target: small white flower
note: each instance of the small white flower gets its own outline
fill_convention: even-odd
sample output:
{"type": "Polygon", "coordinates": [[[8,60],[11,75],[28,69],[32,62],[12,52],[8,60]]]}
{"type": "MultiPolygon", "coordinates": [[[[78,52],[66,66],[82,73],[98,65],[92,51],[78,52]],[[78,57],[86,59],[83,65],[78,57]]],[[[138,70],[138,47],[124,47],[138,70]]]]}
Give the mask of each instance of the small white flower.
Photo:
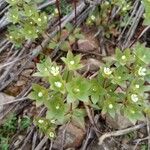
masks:
{"type": "Polygon", "coordinates": [[[109,2],[107,1],[104,3],[107,5],[109,5],[109,2]]]}
{"type": "Polygon", "coordinates": [[[42,124],[44,121],[40,119],[39,121],[38,119],[38,123],[42,124]]]}
{"type": "Polygon", "coordinates": [[[52,132],[50,132],[49,135],[51,138],[54,138],[55,134],[52,132]]]}
{"type": "Polygon", "coordinates": [[[13,37],[11,36],[8,37],[11,39],[13,39],[13,37]]]}
{"type": "Polygon", "coordinates": [[[74,61],[70,61],[70,64],[73,65],[76,63],[74,61]]]}
{"type": "Polygon", "coordinates": [[[124,55],[120,58],[123,60],[127,59],[126,58],[126,56],[124,55]]]}
{"type": "Polygon", "coordinates": [[[138,74],[141,76],[145,76],[146,74],[146,68],[144,68],[140,67],[138,71],[138,74]]]}
{"type": "Polygon", "coordinates": [[[132,112],[130,113],[135,114],[135,111],[133,110],[130,111],[132,112]]]}
{"type": "Polygon", "coordinates": [[[58,104],[56,107],[57,110],[60,108],[58,104]]]}
{"type": "Polygon", "coordinates": [[[42,21],[41,18],[38,18],[38,21],[41,22],[42,21]]]}
{"type": "Polygon", "coordinates": [[[44,16],[44,19],[47,20],[47,16],[44,16]]]}
{"type": "Polygon", "coordinates": [[[59,67],[57,65],[56,67],[52,66],[50,71],[52,75],[53,74],[55,76],[57,76],[59,73],[59,67]]]}
{"type": "Polygon", "coordinates": [[[44,70],[45,72],[49,70],[47,69],[46,67],[44,70]]]}
{"type": "Polygon", "coordinates": [[[122,10],[125,11],[127,10],[127,7],[123,7],[122,10]]]}
{"type": "Polygon", "coordinates": [[[104,68],[104,73],[107,75],[109,75],[113,72],[109,69],[111,68],[105,67],[104,68]]]}
{"type": "Polygon", "coordinates": [[[80,89],[76,88],[73,90],[76,92],[80,92],[80,89]]]}
{"type": "Polygon", "coordinates": [[[57,14],[59,13],[57,7],[54,11],[56,15],[57,14]]]}
{"type": "Polygon", "coordinates": [[[121,76],[119,76],[118,79],[121,79],[121,76]]]}
{"type": "Polygon", "coordinates": [[[29,30],[28,33],[31,34],[33,32],[29,30]]]}
{"type": "Polygon", "coordinates": [[[42,91],[41,93],[40,91],[38,94],[38,97],[42,97],[43,95],[42,91]]]}
{"type": "Polygon", "coordinates": [[[55,124],[55,120],[54,119],[50,121],[52,124],[55,124]]]}
{"type": "Polygon", "coordinates": [[[138,89],[140,86],[137,84],[134,86],[138,89]]]}
{"type": "Polygon", "coordinates": [[[30,23],[31,24],[33,24],[32,20],[30,23]]]}
{"type": "Polygon", "coordinates": [[[111,109],[113,108],[113,105],[111,104],[110,103],[108,107],[111,109]]]}
{"type": "Polygon", "coordinates": [[[62,83],[58,81],[54,83],[56,87],[61,88],[62,87],[62,83]]]}
{"type": "Polygon", "coordinates": [[[131,95],[131,99],[133,102],[137,102],[139,99],[138,100],[138,95],[134,94],[131,95]]]}
{"type": "Polygon", "coordinates": [[[96,17],[93,15],[90,17],[92,21],[95,21],[96,17]]]}

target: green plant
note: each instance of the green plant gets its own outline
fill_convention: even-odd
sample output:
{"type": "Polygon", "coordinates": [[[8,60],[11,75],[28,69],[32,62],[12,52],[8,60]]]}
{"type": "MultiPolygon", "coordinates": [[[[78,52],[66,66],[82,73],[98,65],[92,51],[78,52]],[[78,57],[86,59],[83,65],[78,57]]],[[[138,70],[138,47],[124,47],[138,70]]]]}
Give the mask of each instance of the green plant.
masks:
{"type": "Polygon", "coordinates": [[[8,150],[9,148],[9,139],[12,134],[13,136],[13,134],[17,129],[17,120],[16,115],[13,114],[11,115],[7,118],[2,126],[0,126],[0,149],[3,150],[8,150]]]}
{"type": "MultiPolygon", "coordinates": [[[[60,7],[61,15],[66,15],[71,12],[72,8],[71,4],[65,0],[61,0],[60,3],[60,7]]],[[[52,5],[48,7],[45,9],[46,12],[52,14],[52,16],[58,16],[58,8],[56,8],[56,5],[52,5]]]]}
{"type": "Polygon", "coordinates": [[[37,8],[36,3],[40,1],[32,0],[6,0],[11,6],[7,15],[8,21],[12,23],[14,25],[11,25],[8,29],[9,33],[8,36],[7,36],[10,41],[18,46],[21,46],[22,43],[29,39],[34,40],[41,34],[44,32],[47,26],[48,17],[47,16],[44,12],[39,12],[37,8]]]}
{"type": "Polygon", "coordinates": [[[144,25],[149,25],[150,23],[150,1],[148,0],[143,0],[141,1],[143,4],[145,9],[144,20],[144,25]]]}
{"type": "Polygon", "coordinates": [[[26,129],[31,125],[31,121],[30,117],[26,116],[22,116],[24,117],[20,118],[19,122],[20,130],[22,130],[26,129]]]}
{"type": "Polygon", "coordinates": [[[118,27],[124,25],[124,19],[128,17],[128,12],[132,7],[131,8],[131,3],[130,1],[122,0],[107,0],[105,1],[104,1],[99,5],[96,7],[94,11],[90,13],[88,18],[87,19],[86,24],[90,26],[96,25],[97,28],[99,28],[104,31],[105,37],[109,38],[112,35],[116,36],[117,35],[119,31],[118,32],[118,27]],[[119,10],[116,15],[113,19],[111,18],[112,14],[114,8],[117,8],[119,10]]]}
{"type": "Polygon", "coordinates": [[[84,77],[79,74],[77,70],[83,68],[80,62],[81,58],[81,55],[74,56],[69,50],[66,59],[65,57],[61,58],[65,65],[62,71],[62,66],[59,66],[48,58],[45,61],[38,64],[37,65],[38,72],[33,75],[38,76],[45,78],[43,79],[50,84],[50,88],[46,88],[40,85],[36,84],[33,85],[33,90],[28,97],[36,101],[38,105],[44,104],[47,108],[46,118],[36,118],[35,122],[45,134],[49,133],[48,134],[51,138],[55,136],[55,128],[59,125],[64,123],[68,121],[76,121],[80,126],[84,127],[84,118],[86,115],[84,106],[87,105],[92,108],[96,110],[102,110],[103,114],[109,113],[113,118],[118,111],[125,116],[134,123],[139,120],[144,118],[144,113],[148,112],[150,107],[147,98],[148,98],[147,91],[149,91],[150,87],[144,83],[150,81],[150,71],[148,67],[150,60],[149,49],[138,43],[133,49],[127,49],[123,52],[116,48],[116,55],[105,59],[107,63],[100,67],[99,74],[93,79],[89,79],[84,77]]]}
{"type": "Polygon", "coordinates": [[[9,116],[8,117],[0,127],[0,149],[3,150],[8,150],[9,148],[9,142],[11,138],[11,136],[15,134],[18,130],[19,129],[21,131],[25,130],[31,123],[31,119],[27,116],[24,116],[21,118],[19,120],[15,114],[12,114],[9,116]]]}

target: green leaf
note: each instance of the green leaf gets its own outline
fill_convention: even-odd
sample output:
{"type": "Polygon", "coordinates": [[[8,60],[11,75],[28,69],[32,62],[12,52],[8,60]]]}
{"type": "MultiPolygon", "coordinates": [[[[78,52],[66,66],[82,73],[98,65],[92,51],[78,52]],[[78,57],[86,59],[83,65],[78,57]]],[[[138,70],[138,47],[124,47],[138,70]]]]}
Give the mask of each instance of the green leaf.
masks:
{"type": "Polygon", "coordinates": [[[30,24],[26,23],[23,25],[23,28],[21,30],[22,35],[24,35],[26,39],[32,39],[32,40],[37,38],[38,36],[37,32],[36,27],[30,24]]]}
{"type": "Polygon", "coordinates": [[[145,47],[145,45],[143,44],[137,43],[134,49],[135,49],[135,53],[136,57],[142,61],[146,64],[148,64],[146,65],[150,64],[150,49],[145,47]]]}
{"type": "Polygon", "coordinates": [[[63,94],[64,94],[66,90],[65,87],[65,82],[60,75],[56,76],[51,76],[49,79],[49,83],[51,84],[50,88],[55,91],[60,92],[63,94]]]}
{"type": "Polygon", "coordinates": [[[20,13],[17,7],[12,7],[14,8],[10,8],[7,16],[8,17],[8,21],[12,22],[14,24],[18,23],[20,20],[20,13]]]}
{"type": "Polygon", "coordinates": [[[97,79],[92,79],[91,81],[91,85],[90,92],[92,103],[95,104],[100,100],[100,96],[102,96],[106,94],[106,90],[105,92],[104,87],[103,89],[97,79]]]}
{"type": "Polygon", "coordinates": [[[24,16],[27,17],[31,17],[33,15],[37,15],[38,14],[37,9],[36,7],[32,5],[25,4],[23,5],[24,11],[24,16]]]}
{"type": "Polygon", "coordinates": [[[59,125],[60,124],[61,124],[66,121],[65,114],[68,108],[67,109],[67,105],[62,101],[65,99],[63,99],[61,94],[57,94],[56,92],[56,94],[52,96],[47,104],[48,110],[46,116],[46,118],[52,120],[50,119],[55,119],[59,125]]]}
{"type": "Polygon", "coordinates": [[[84,130],[85,130],[85,122],[84,118],[86,115],[86,113],[84,109],[75,109],[73,110],[72,119],[72,123],[73,121],[76,125],[84,130]]]}
{"type": "Polygon", "coordinates": [[[142,113],[142,110],[140,106],[130,105],[131,106],[124,107],[124,114],[131,122],[135,124],[138,120],[143,120],[144,116],[142,113]]]}
{"type": "Polygon", "coordinates": [[[73,71],[78,69],[82,68],[82,67],[81,63],[80,65],[81,55],[79,55],[73,56],[72,52],[70,50],[67,54],[67,58],[63,57],[61,58],[68,68],[69,70],[73,70],[73,71]]]}
{"type": "Polygon", "coordinates": [[[75,78],[71,81],[66,84],[66,88],[69,95],[69,97],[71,100],[75,100],[88,101],[89,99],[89,93],[90,95],[89,91],[90,87],[90,83],[88,82],[89,81],[81,77],[77,77],[75,78]]]}
{"type": "Polygon", "coordinates": [[[47,89],[44,87],[37,84],[33,84],[32,86],[33,90],[28,96],[28,98],[33,99],[31,100],[36,100],[37,107],[38,106],[39,106],[43,104],[47,101],[49,97],[48,92],[49,92],[48,89],[47,89]]]}

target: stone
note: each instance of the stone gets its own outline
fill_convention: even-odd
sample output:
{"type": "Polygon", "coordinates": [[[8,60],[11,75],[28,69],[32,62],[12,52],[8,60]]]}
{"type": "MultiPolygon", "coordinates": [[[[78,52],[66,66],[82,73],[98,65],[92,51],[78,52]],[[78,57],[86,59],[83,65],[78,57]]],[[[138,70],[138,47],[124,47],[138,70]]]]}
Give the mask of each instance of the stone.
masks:
{"type": "Polygon", "coordinates": [[[17,80],[16,86],[22,86],[26,84],[27,83],[23,80],[19,80],[18,82],[17,80]]]}
{"type": "Polygon", "coordinates": [[[79,148],[77,147],[81,146],[83,139],[84,139],[85,131],[84,131],[73,124],[71,123],[67,125],[67,128],[66,125],[64,125],[59,128],[57,136],[55,140],[54,141],[53,148],[56,149],[61,149],[62,147],[62,141],[64,141],[63,146],[64,144],[64,149],[73,148],[79,148]],[[64,133],[65,130],[65,135],[64,133]],[[64,140],[63,138],[64,136],[64,140]]]}
{"type": "Polygon", "coordinates": [[[80,39],[80,41],[79,39],[77,43],[78,45],[78,51],[85,52],[90,51],[88,52],[93,51],[96,49],[95,43],[92,41],[85,39],[80,39]]]}
{"type": "MultiPolygon", "coordinates": [[[[3,106],[3,104],[7,103],[7,102],[13,101],[15,99],[15,97],[7,95],[7,94],[0,92],[0,120],[3,119],[3,111],[4,111],[4,109],[7,109],[7,106],[3,106]]],[[[1,122],[1,121],[0,122],[1,122]]]]}
{"type": "Polygon", "coordinates": [[[119,113],[117,113],[115,117],[116,118],[112,118],[108,113],[105,117],[106,117],[106,121],[107,125],[111,127],[111,128],[118,129],[123,129],[127,128],[134,125],[133,124],[129,119],[128,119],[124,116],[119,113]]]}
{"type": "Polygon", "coordinates": [[[33,70],[31,69],[27,69],[25,70],[20,74],[23,76],[27,77],[31,77],[31,75],[33,72],[33,70]]]}

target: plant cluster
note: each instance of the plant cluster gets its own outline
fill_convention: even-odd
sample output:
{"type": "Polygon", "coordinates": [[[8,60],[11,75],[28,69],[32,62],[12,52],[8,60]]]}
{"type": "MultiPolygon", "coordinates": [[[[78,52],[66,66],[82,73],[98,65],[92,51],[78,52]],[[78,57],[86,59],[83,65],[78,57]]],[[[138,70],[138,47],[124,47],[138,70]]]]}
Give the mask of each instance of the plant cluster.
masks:
{"type": "Polygon", "coordinates": [[[148,0],[142,0],[143,5],[145,9],[144,20],[144,25],[149,25],[150,23],[150,1],[148,0]]]}
{"type": "Polygon", "coordinates": [[[29,39],[32,40],[36,39],[38,36],[44,32],[47,26],[48,17],[47,17],[46,13],[42,12],[40,12],[37,8],[37,7],[36,3],[40,1],[32,0],[6,0],[11,6],[7,15],[7,18],[9,22],[13,24],[8,29],[9,33],[8,35],[8,39],[13,43],[19,46],[24,42],[29,39]]]}
{"type": "MultiPolygon", "coordinates": [[[[59,3],[60,7],[59,5],[60,9],[61,12],[59,13],[64,16],[65,15],[69,14],[71,12],[72,8],[71,4],[65,0],[63,0],[59,1],[59,3]]],[[[52,14],[52,16],[58,16],[58,8],[56,8],[56,5],[52,5],[48,7],[45,9],[46,12],[52,14]]]]}
{"type": "Polygon", "coordinates": [[[86,23],[91,26],[94,25],[95,25],[99,28],[103,29],[104,31],[105,36],[108,38],[112,35],[114,35],[118,33],[117,28],[123,25],[125,20],[128,16],[128,12],[132,7],[130,2],[125,0],[105,0],[107,1],[103,1],[102,4],[98,5],[94,11],[90,13],[88,18],[87,19],[86,23]],[[111,18],[115,7],[116,11],[118,8],[117,15],[113,19],[111,18]]]}
{"type": "Polygon", "coordinates": [[[127,49],[123,52],[116,48],[116,53],[113,57],[106,59],[107,63],[100,67],[99,73],[95,78],[91,79],[86,78],[80,75],[77,70],[81,69],[83,66],[81,63],[81,55],[74,56],[71,51],[69,51],[66,58],[64,57],[61,58],[65,65],[64,67],[60,66],[53,62],[48,58],[45,59],[45,61],[38,64],[37,65],[38,72],[35,73],[34,76],[42,77],[50,84],[50,88],[46,88],[40,85],[36,84],[33,85],[33,90],[28,97],[36,101],[37,106],[44,104],[47,108],[46,118],[36,118],[35,122],[41,130],[51,138],[55,137],[55,130],[57,126],[64,123],[68,121],[76,121],[80,126],[84,127],[84,119],[86,115],[84,106],[87,105],[95,110],[100,111],[104,114],[109,114],[114,118],[116,113],[120,113],[127,117],[131,122],[135,123],[136,121],[144,118],[144,114],[149,112],[148,94],[145,92],[149,92],[150,87],[144,84],[150,80],[150,71],[148,67],[150,60],[149,49],[145,48],[144,45],[137,44],[133,50],[127,49]]]}
{"type": "Polygon", "coordinates": [[[18,119],[15,114],[10,115],[5,121],[4,124],[0,126],[0,149],[3,150],[8,150],[9,148],[9,143],[11,136],[17,131],[18,127],[20,131],[22,131],[27,128],[28,128],[31,123],[31,119],[27,116],[23,116],[22,118],[18,119]]]}

